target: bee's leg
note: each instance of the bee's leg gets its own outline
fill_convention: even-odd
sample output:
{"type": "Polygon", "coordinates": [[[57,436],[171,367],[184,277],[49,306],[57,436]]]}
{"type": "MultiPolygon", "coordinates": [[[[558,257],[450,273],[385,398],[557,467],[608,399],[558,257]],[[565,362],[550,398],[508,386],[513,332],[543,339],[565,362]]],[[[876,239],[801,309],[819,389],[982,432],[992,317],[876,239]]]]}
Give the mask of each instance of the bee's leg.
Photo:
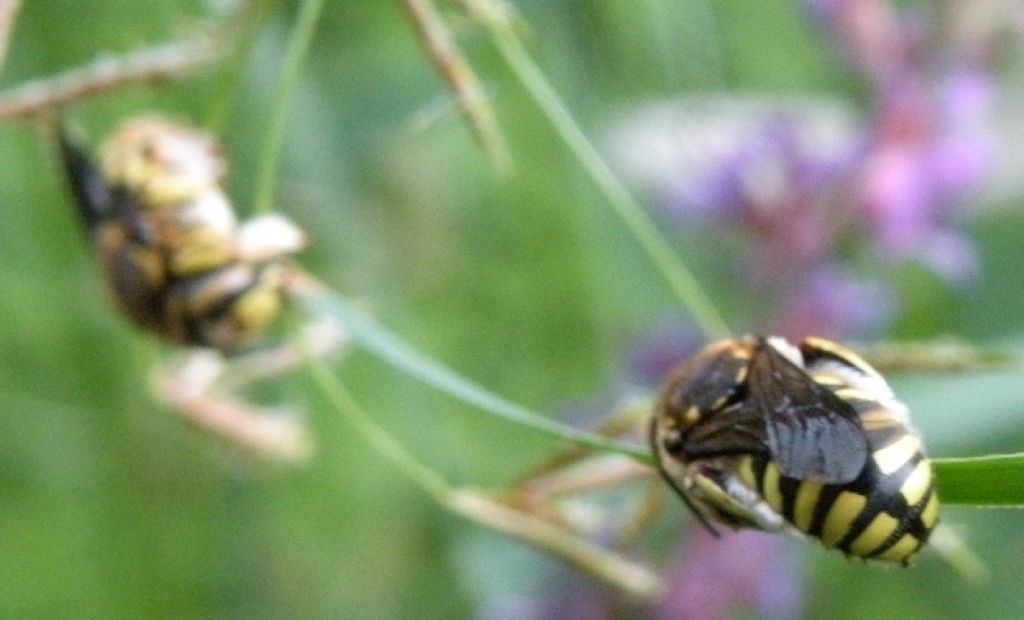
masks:
{"type": "Polygon", "coordinates": [[[59,148],[63,164],[79,214],[87,229],[91,231],[100,223],[113,216],[113,203],[111,192],[100,171],[87,152],[70,134],[69,128],[61,121],[57,126],[59,148]]]}
{"type": "Polygon", "coordinates": [[[247,262],[262,262],[296,253],[306,245],[306,238],[304,232],[288,219],[280,214],[267,214],[250,220],[242,224],[237,234],[235,246],[236,255],[241,260],[247,262]]]}
{"type": "Polygon", "coordinates": [[[160,369],[153,380],[154,390],[159,399],[197,425],[239,446],[262,455],[269,455],[290,460],[300,459],[309,453],[311,444],[306,428],[293,412],[256,406],[217,389],[217,384],[229,364],[218,352],[200,349],[191,353],[181,362],[175,366],[160,369]]]}
{"type": "Polygon", "coordinates": [[[701,504],[714,510],[716,519],[736,526],[753,527],[768,531],[779,531],[785,529],[785,520],[755,491],[747,487],[731,469],[703,463],[690,464],[690,473],[689,478],[692,482],[691,493],[700,500],[701,504]]]}

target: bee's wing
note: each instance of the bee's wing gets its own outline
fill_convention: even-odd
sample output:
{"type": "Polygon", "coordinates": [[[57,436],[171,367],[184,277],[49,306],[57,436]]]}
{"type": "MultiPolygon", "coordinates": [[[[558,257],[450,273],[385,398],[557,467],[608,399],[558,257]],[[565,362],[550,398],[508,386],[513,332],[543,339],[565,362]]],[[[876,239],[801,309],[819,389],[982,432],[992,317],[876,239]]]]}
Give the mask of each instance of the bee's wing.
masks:
{"type": "Polygon", "coordinates": [[[765,423],[759,409],[751,406],[747,403],[740,403],[719,411],[696,424],[687,435],[685,453],[687,458],[692,459],[741,454],[750,455],[770,455],[767,446],[765,423]]]}
{"type": "Polygon", "coordinates": [[[859,476],[868,458],[869,448],[866,435],[857,413],[850,405],[821,385],[765,341],[753,356],[749,382],[751,403],[760,413],[765,423],[768,446],[782,473],[791,478],[836,484],[850,482],[859,476]]]}
{"type": "Polygon", "coordinates": [[[88,229],[92,231],[98,224],[112,216],[114,208],[110,190],[101,173],[87,152],[72,136],[64,121],[59,121],[58,126],[58,141],[62,160],[80,216],[88,229]]]}

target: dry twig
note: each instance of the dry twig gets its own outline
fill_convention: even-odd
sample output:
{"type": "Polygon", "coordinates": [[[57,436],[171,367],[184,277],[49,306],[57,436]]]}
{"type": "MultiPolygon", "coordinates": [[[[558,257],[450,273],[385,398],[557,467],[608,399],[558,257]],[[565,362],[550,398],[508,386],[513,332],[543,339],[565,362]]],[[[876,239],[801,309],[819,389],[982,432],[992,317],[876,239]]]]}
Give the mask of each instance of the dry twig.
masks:
{"type": "MultiPolygon", "coordinates": [[[[53,76],[31,81],[0,94],[0,120],[35,116],[79,100],[134,83],[152,82],[180,78],[213,61],[231,44],[240,19],[238,14],[232,13],[201,35],[139,50],[120,56],[107,55],[98,57],[90,63],[53,76]]],[[[0,25],[3,17],[0,13],[0,25]]]]}
{"type": "Polygon", "coordinates": [[[506,173],[511,170],[512,162],[508,147],[479,81],[472,69],[451,37],[442,18],[431,0],[401,0],[409,18],[419,35],[425,51],[452,92],[459,107],[477,140],[487,153],[499,171],[506,173]]]}
{"type": "Polygon", "coordinates": [[[0,71],[4,66],[11,36],[13,32],[13,26],[21,3],[20,0],[0,0],[0,71]]]}
{"type": "Polygon", "coordinates": [[[311,442],[305,425],[299,420],[283,411],[274,411],[247,403],[232,395],[217,390],[217,382],[228,364],[218,354],[208,351],[191,352],[175,370],[161,369],[153,378],[154,393],[160,401],[177,411],[201,428],[227,440],[231,443],[261,456],[273,456],[289,461],[299,460],[308,455],[311,449],[311,442]]]}

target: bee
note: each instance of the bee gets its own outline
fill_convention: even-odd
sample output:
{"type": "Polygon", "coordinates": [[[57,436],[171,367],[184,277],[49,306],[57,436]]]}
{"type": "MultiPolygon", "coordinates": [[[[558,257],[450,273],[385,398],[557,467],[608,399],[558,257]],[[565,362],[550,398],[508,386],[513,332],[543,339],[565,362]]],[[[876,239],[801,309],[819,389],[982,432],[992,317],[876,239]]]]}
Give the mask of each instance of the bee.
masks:
{"type": "Polygon", "coordinates": [[[650,429],[650,439],[660,472],[708,530],[718,535],[711,522],[770,531],[795,530],[819,539],[826,548],[837,548],[847,555],[905,564],[925,543],[938,521],[939,507],[930,461],[923,454],[922,441],[910,425],[906,406],[896,399],[884,378],[851,350],[821,338],[807,338],[795,345],[779,337],[748,336],[711,344],[673,372],[661,394],[650,429]]]}
{"type": "Polygon", "coordinates": [[[124,123],[103,146],[98,164],[62,125],[59,131],[60,150],[77,208],[94,246],[109,290],[118,306],[136,324],[178,344],[212,348],[229,353],[248,346],[257,339],[280,312],[284,299],[289,267],[288,258],[306,245],[303,232],[286,218],[275,214],[261,216],[240,224],[222,187],[228,168],[216,142],[207,135],[157,117],[142,117],[124,123]]]}

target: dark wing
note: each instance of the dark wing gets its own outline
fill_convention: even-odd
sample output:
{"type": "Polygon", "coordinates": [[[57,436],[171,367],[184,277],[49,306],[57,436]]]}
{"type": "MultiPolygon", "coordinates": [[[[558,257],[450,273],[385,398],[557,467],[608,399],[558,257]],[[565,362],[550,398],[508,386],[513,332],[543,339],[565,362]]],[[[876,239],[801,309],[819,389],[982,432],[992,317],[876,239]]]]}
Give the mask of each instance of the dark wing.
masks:
{"type": "Polygon", "coordinates": [[[100,171],[84,148],[72,137],[66,123],[61,120],[58,124],[58,141],[62,160],[80,217],[90,232],[94,230],[98,224],[113,216],[114,207],[109,187],[104,180],[100,171]]]}
{"type": "Polygon", "coordinates": [[[89,232],[93,233],[100,224],[115,220],[127,231],[129,239],[140,244],[151,244],[153,234],[150,226],[141,215],[141,211],[134,196],[122,187],[110,186],[103,177],[102,173],[89,154],[72,135],[65,122],[61,121],[58,125],[58,141],[62,160],[79,215],[89,232]]]}
{"type": "Polygon", "coordinates": [[[816,382],[803,370],[790,361],[766,341],[754,353],[749,381],[752,406],[760,411],[765,423],[769,448],[783,475],[800,480],[811,480],[834,484],[849,482],[859,477],[869,456],[869,448],[866,435],[858,415],[853,407],[816,382]]]}
{"type": "Polygon", "coordinates": [[[765,423],[760,410],[751,406],[748,400],[730,406],[702,420],[693,426],[686,436],[686,444],[683,451],[687,459],[694,459],[743,454],[768,456],[765,423]]]}

